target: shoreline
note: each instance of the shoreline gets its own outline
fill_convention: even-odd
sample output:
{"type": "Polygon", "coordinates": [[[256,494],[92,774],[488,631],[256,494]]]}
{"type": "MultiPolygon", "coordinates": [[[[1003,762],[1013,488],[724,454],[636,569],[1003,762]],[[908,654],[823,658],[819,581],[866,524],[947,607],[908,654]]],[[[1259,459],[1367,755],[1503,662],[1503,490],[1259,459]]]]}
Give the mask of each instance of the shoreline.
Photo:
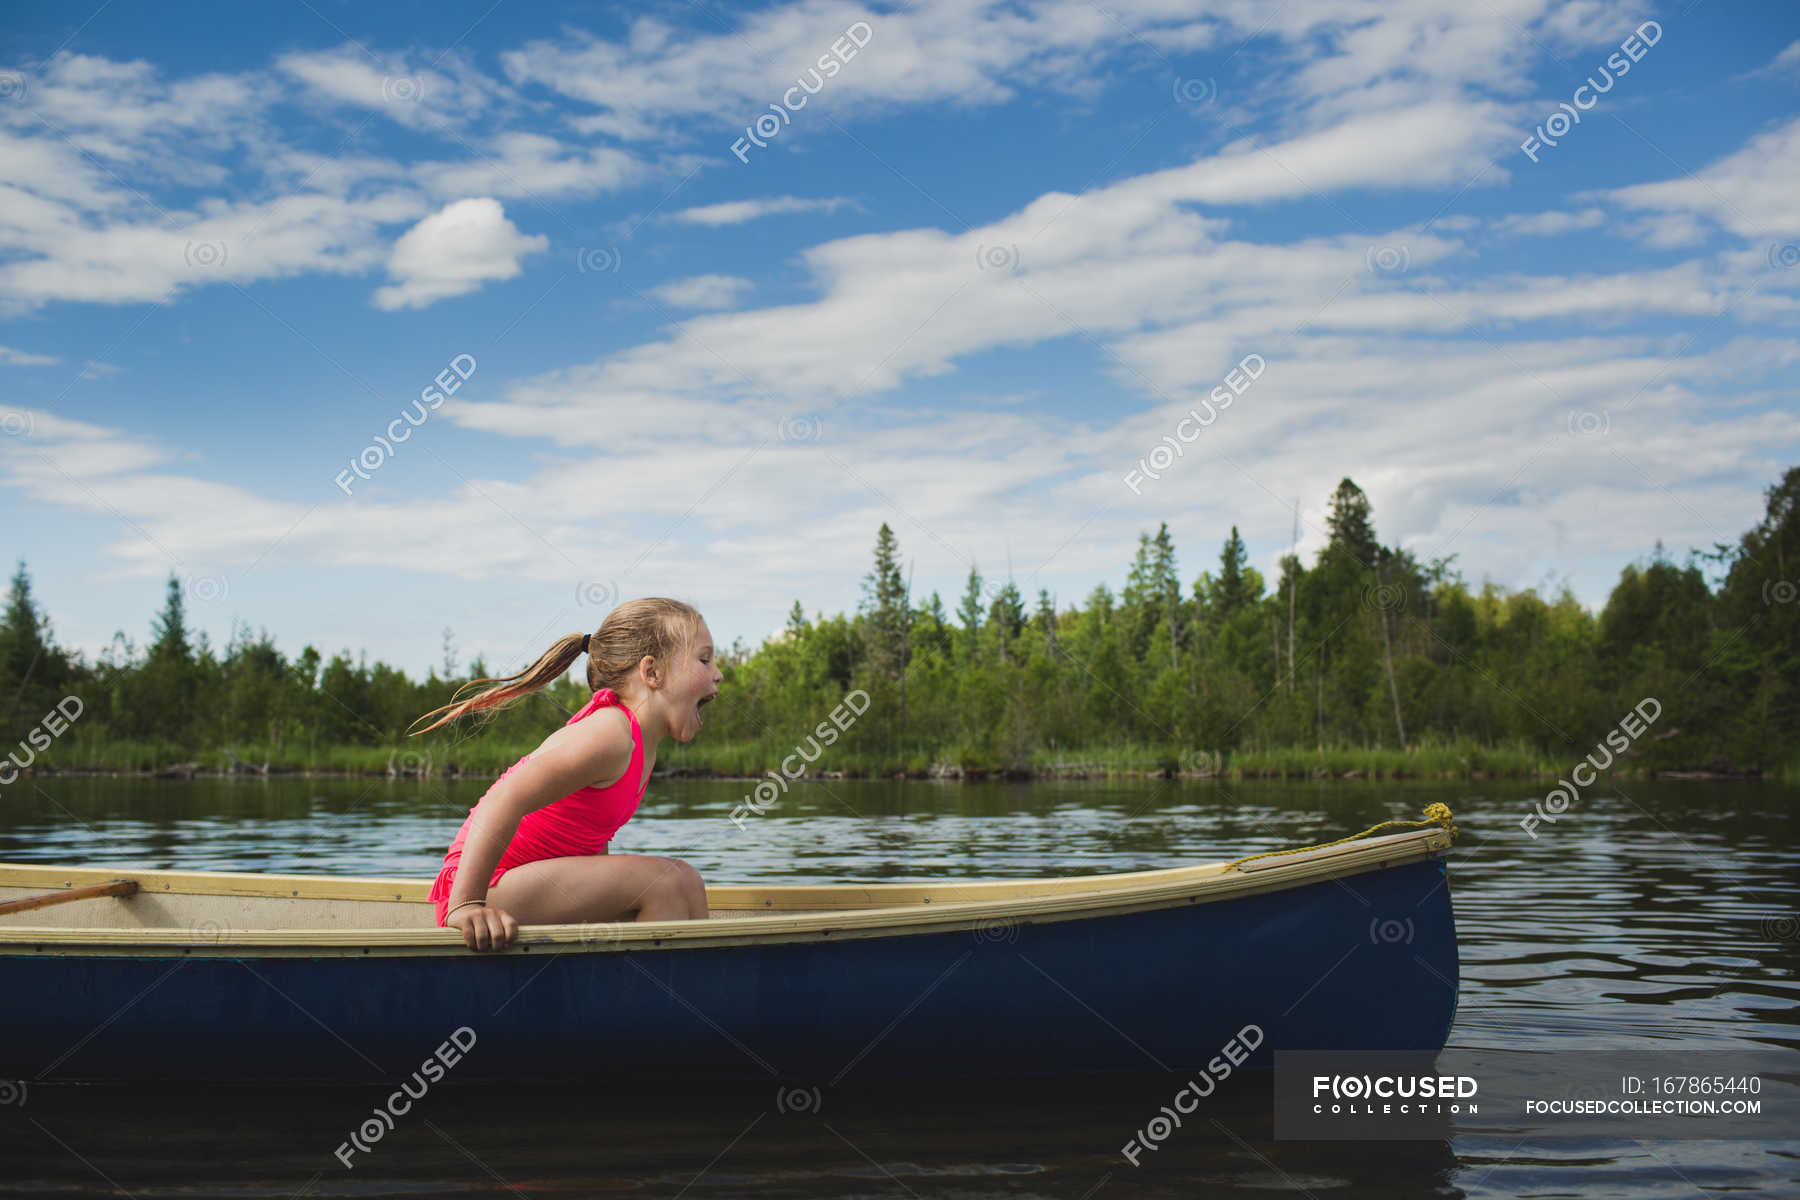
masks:
{"type": "MultiPolygon", "coordinates": [[[[1531,770],[1414,771],[1358,770],[1333,772],[1321,766],[1304,769],[1171,769],[1160,767],[1132,768],[1093,763],[1029,767],[970,768],[955,764],[934,764],[931,769],[896,768],[890,771],[828,770],[787,777],[791,783],[844,780],[867,780],[945,782],[1027,782],[1051,780],[1142,779],[1242,782],[1309,782],[1469,781],[1495,779],[1558,779],[1557,773],[1531,770]]],[[[33,767],[18,771],[14,780],[48,778],[219,779],[241,780],[296,779],[382,779],[417,782],[497,779],[504,770],[388,768],[329,768],[238,765],[230,768],[209,767],[195,761],[152,768],[132,769],[90,766],[33,767]]],[[[1730,782],[1761,782],[1764,776],[1758,767],[1737,770],[1636,768],[1609,772],[1609,777],[1651,780],[1730,782]]],[[[775,767],[757,775],[718,771],[703,766],[675,766],[653,770],[652,780],[687,779],[754,782],[777,777],[775,767]]]]}

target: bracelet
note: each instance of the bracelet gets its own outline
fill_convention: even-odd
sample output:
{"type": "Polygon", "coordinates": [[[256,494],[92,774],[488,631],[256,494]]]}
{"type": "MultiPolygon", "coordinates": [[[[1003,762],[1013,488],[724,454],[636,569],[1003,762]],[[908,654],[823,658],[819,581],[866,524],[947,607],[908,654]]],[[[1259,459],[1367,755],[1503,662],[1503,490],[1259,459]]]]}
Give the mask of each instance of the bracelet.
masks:
{"type": "Polygon", "coordinates": [[[472,899],[463,901],[447,910],[446,917],[455,913],[458,909],[472,904],[485,906],[485,899],[472,899]]]}

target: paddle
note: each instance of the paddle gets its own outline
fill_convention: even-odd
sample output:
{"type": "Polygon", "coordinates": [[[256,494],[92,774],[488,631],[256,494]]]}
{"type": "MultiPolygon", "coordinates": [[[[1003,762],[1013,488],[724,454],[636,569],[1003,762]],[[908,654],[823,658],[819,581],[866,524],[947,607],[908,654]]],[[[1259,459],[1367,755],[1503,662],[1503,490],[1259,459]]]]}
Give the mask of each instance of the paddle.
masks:
{"type": "Polygon", "coordinates": [[[0,916],[82,899],[110,896],[129,897],[139,891],[139,884],[132,880],[117,880],[106,883],[86,886],[21,898],[13,901],[0,902],[0,916]]]}

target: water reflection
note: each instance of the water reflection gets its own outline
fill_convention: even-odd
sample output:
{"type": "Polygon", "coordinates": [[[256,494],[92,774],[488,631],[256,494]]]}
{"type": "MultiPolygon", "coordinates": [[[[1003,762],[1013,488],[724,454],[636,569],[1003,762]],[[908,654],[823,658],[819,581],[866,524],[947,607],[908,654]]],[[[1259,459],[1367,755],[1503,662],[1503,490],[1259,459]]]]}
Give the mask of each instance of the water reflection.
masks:
{"type": "MultiPolygon", "coordinates": [[[[798,785],[741,830],[727,818],[753,783],[659,779],[615,849],[681,855],[711,882],[887,882],[1130,871],[1330,840],[1444,801],[1464,834],[1449,863],[1464,965],[1453,1046],[1566,1053],[1697,1041],[1732,1044],[1790,1062],[1800,1049],[1800,947],[1794,826],[1800,791],[1771,785],[1633,784],[1583,793],[1580,806],[1528,837],[1517,824],[1543,789],[1524,782],[1287,785],[1080,781],[1026,784],[832,783],[798,785]]],[[[1267,1105],[1249,1096],[1179,1132],[1134,1169],[1118,1149],[1167,1099],[1159,1081],[1093,1088],[871,1095],[811,1115],[777,1111],[767,1096],[653,1096],[446,1087],[364,1167],[347,1174],[330,1153],[368,1106],[366,1093],[215,1091],[145,1097],[112,1089],[43,1088],[0,1116],[0,1194],[112,1192],[108,1177],[135,1194],[234,1195],[590,1193],[721,1195],[1193,1196],[1294,1192],[1343,1197],[1569,1195],[1692,1196],[1699,1188],[1800,1195],[1800,1133],[1793,1114],[1774,1114],[1768,1141],[1541,1141],[1460,1136],[1450,1142],[1350,1145],[1273,1142],[1267,1105]]],[[[47,780],[8,789],[0,816],[0,860],[430,878],[452,834],[488,782],[47,780]]]]}

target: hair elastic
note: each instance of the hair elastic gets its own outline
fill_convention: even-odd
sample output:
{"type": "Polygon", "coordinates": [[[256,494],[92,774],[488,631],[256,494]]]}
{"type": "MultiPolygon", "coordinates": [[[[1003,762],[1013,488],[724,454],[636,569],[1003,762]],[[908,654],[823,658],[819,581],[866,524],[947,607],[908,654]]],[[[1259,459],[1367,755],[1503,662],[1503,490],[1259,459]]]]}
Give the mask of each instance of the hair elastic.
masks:
{"type": "Polygon", "coordinates": [[[588,653],[591,635],[589,634],[584,634],[581,641],[580,650],[581,653],[588,653]]]}

